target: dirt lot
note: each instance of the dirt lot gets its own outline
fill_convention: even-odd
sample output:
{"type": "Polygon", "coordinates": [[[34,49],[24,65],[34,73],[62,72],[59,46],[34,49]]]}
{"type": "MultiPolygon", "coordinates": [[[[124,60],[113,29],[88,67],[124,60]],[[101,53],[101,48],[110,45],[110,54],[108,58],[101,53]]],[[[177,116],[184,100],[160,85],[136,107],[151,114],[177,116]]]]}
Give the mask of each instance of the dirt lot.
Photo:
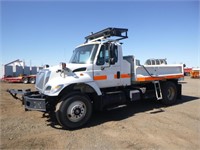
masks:
{"type": "Polygon", "coordinates": [[[137,149],[186,149],[195,150],[200,149],[200,79],[195,79],[185,78],[183,85],[183,97],[176,105],[169,107],[163,107],[160,103],[151,101],[142,101],[136,102],[131,105],[117,109],[93,114],[91,121],[87,125],[87,126],[81,129],[73,131],[64,130],[56,123],[55,118],[49,118],[48,114],[44,114],[41,112],[31,111],[25,112],[19,101],[13,99],[5,90],[9,88],[29,88],[34,89],[34,85],[14,84],[0,83],[1,89],[0,101],[1,117],[1,138],[0,149],[88,149],[137,149]]]}

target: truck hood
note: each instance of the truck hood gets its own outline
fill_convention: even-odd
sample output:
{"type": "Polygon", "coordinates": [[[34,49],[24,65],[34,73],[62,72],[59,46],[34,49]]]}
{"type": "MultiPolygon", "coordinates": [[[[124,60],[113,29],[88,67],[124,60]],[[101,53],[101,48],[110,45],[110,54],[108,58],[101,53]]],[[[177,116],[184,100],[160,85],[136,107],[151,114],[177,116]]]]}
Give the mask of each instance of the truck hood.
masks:
{"type": "MultiPolygon", "coordinates": [[[[67,66],[65,67],[69,68],[72,72],[78,72],[83,71],[90,70],[90,69],[92,65],[93,64],[73,64],[75,63],[71,64],[73,63],[69,63],[65,65],[67,66]]],[[[54,71],[52,72],[59,70],[63,69],[62,68],[61,65],[58,65],[54,66],[48,68],[49,71],[54,71]]]]}
{"type": "MultiPolygon", "coordinates": [[[[36,81],[36,86],[35,84],[36,89],[45,94],[46,96],[45,89],[49,86],[54,87],[58,85],[63,85],[63,88],[71,84],[78,83],[85,83],[93,81],[92,74],[93,76],[92,69],[92,64],[66,64],[66,68],[69,68],[64,71],[62,69],[61,65],[58,65],[47,68],[42,70],[37,74],[36,81]]],[[[54,93],[55,96],[58,93],[54,93]]],[[[50,94],[51,93],[47,94],[50,95],[50,94]]]]}
{"type": "MultiPolygon", "coordinates": [[[[66,67],[68,68],[73,72],[82,72],[87,70],[88,71],[89,71],[92,65],[93,64],[75,64],[70,63],[66,64],[66,67]]],[[[62,69],[62,66],[60,65],[56,65],[51,67],[50,67],[46,69],[42,69],[44,70],[48,70],[52,72],[55,72],[62,69]]]]}
{"type": "Polygon", "coordinates": [[[73,64],[75,63],[71,64],[73,63],[69,63],[65,65],[67,66],[66,67],[72,70],[72,72],[74,72],[85,71],[89,69],[88,67],[92,65],[90,64],[73,64]]]}

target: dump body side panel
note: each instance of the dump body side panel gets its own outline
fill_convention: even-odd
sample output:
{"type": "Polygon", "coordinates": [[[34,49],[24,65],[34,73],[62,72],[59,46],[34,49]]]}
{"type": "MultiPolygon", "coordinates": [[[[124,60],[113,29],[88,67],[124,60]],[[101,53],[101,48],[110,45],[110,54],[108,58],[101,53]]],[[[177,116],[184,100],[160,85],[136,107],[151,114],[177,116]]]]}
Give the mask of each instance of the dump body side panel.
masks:
{"type": "Polygon", "coordinates": [[[152,81],[159,80],[176,79],[183,78],[184,76],[183,65],[179,64],[181,65],[155,65],[147,66],[149,65],[143,66],[136,66],[136,70],[135,74],[136,78],[132,80],[134,81],[132,82],[141,82],[152,81]]]}

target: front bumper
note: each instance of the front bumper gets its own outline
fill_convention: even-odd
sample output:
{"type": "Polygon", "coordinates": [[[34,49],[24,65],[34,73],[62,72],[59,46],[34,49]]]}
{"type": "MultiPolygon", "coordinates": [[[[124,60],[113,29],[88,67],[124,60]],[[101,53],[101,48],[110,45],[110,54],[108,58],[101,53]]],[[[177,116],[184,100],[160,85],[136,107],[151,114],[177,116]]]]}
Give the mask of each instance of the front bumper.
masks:
{"type": "Polygon", "coordinates": [[[17,99],[21,100],[23,105],[24,105],[26,111],[29,110],[34,110],[39,111],[46,112],[46,99],[45,95],[40,94],[38,91],[32,91],[28,89],[29,90],[22,90],[10,89],[6,91],[8,92],[16,99],[17,99]],[[21,98],[20,98],[16,95],[21,95],[21,98]]]}
{"type": "Polygon", "coordinates": [[[28,110],[44,111],[46,111],[46,102],[45,97],[38,92],[30,92],[28,93],[23,96],[23,97],[25,109],[28,110]]]}

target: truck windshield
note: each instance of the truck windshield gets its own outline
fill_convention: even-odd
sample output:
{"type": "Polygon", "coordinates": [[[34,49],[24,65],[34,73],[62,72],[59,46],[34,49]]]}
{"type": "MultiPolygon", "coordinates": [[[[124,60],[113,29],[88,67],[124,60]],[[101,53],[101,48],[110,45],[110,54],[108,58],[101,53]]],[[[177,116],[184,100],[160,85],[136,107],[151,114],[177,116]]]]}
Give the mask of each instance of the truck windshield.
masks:
{"type": "Polygon", "coordinates": [[[76,48],[73,53],[72,57],[70,61],[70,63],[86,64],[92,64],[94,60],[98,47],[98,44],[90,44],[92,45],[87,45],[76,48]]]}

